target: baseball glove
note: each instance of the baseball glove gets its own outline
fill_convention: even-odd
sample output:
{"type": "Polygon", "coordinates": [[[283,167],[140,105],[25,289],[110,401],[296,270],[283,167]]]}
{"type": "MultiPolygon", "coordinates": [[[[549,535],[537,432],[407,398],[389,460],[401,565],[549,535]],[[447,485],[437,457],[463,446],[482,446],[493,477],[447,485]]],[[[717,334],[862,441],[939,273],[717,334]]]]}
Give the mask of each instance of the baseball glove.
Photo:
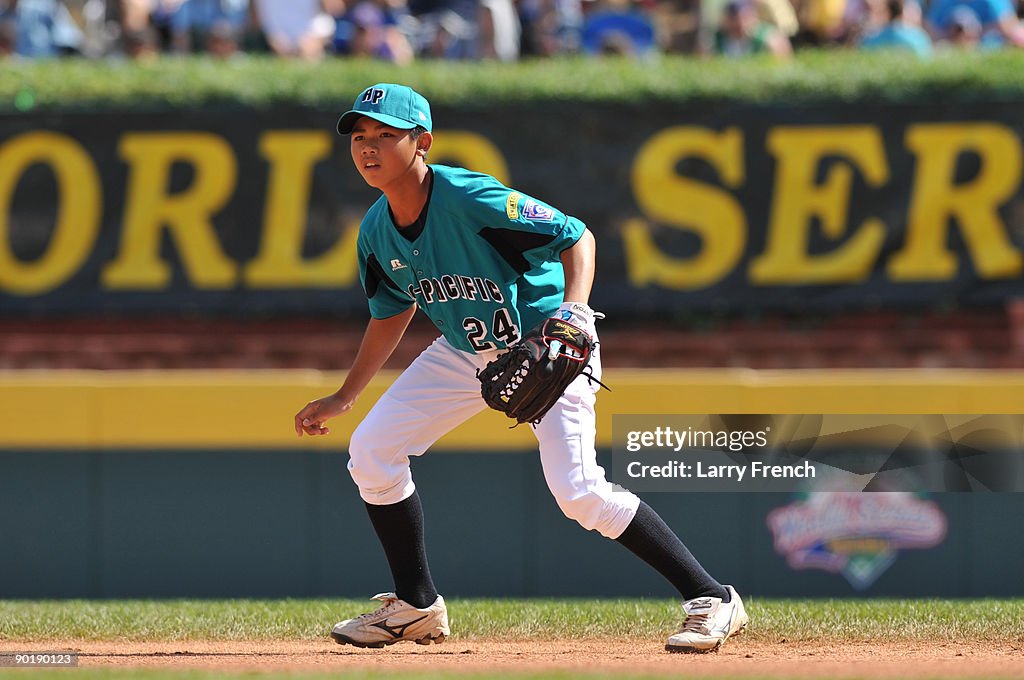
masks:
{"type": "Polygon", "coordinates": [[[524,336],[521,340],[477,373],[481,386],[482,397],[490,407],[504,413],[518,423],[538,423],[559,399],[570,384],[582,374],[605,387],[602,383],[585,371],[596,343],[586,331],[560,318],[548,318],[524,336]]]}

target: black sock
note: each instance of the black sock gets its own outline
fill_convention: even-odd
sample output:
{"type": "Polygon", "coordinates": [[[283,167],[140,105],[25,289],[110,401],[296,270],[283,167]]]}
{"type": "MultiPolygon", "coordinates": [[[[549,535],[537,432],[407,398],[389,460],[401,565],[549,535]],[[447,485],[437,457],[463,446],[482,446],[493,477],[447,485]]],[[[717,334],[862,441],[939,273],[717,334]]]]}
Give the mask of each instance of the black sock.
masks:
{"type": "Polygon", "coordinates": [[[728,590],[710,576],[672,530],[650,506],[641,501],[635,517],[625,530],[616,540],[663,575],[680,593],[685,601],[698,597],[720,597],[725,603],[731,600],[728,590]]]}
{"type": "Polygon", "coordinates": [[[396,596],[417,608],[425,608],[433,604],[438,595],[431,578],[427,561],[424,540],[424,521],[422,508],[418,494],[414,491],[413,495],[401,502],[389,505],[366,505],[371,522],[382,545],[393,576],[396,596]]]}

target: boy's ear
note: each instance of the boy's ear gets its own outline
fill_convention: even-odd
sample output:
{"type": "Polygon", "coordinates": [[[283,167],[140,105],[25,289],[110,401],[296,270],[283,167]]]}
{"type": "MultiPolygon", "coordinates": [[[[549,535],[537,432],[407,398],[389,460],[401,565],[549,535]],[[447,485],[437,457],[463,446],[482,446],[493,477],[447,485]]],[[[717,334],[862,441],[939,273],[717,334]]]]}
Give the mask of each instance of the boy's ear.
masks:
{"type": "Polygon", "coordinates": [[[431,147],[433,138],[430,132],[424,132],[416,139],[417,149],[416,153],[422,157],[426,157],[431,147]]]}

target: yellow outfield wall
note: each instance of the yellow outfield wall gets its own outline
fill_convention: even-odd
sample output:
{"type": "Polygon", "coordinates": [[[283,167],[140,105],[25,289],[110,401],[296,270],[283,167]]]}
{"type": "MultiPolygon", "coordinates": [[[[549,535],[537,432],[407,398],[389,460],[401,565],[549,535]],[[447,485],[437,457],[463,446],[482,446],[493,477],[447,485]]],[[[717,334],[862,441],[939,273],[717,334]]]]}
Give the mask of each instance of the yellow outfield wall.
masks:
{"type": "MultiPolygon", "coordinates": [[[[78,371],[0,371],[0,449],[57,448],[88,450],[126,448],[265,448],[269,449],[344,448],[354,426],[398,373],[383,373],[374,380],[352,412],[332,421],[330,436],[299,439],[294,433],[292,417],[306,402],[334,391],[344,379],[344,372],[292,371],[136,371],[114,372],[78,371]]],[[[610,446],[612,414],[761,413],[832,414],[995,414],[1024,413],[1024,371],[917,370],[783,371],[736,369],[708,370],[621,370],[606,370],[605,381],[612,389],[599,397],[599,445],[610,446]]],[[[527,426],[508,431],[509,419],[487,410],[443,438],[436,447],[447,450],[524,450],[536,445],[527,426]]]]}

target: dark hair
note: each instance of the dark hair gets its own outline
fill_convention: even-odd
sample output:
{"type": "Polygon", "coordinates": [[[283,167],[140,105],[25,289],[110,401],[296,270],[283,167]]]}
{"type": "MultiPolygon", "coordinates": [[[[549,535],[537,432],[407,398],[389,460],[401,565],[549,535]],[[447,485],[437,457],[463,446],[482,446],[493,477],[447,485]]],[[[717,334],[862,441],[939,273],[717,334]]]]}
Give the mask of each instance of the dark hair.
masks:
{"type": "Polygon", "coordinates": [[[890,20],[894,21],[902,17],[904,10],[904,0],[887,0],[886,7],[890,17],[890,20]]]}
{"type": "MultiPolygon", "coordinates": [[[[426,128],[422,126],[418,125],[410,130],[410,137],[414,142],[418,140],[423,134],[427,132],[426,128]]],[[[424,154],[423,158],[426,159],[426,154],[424,154]]]]}

